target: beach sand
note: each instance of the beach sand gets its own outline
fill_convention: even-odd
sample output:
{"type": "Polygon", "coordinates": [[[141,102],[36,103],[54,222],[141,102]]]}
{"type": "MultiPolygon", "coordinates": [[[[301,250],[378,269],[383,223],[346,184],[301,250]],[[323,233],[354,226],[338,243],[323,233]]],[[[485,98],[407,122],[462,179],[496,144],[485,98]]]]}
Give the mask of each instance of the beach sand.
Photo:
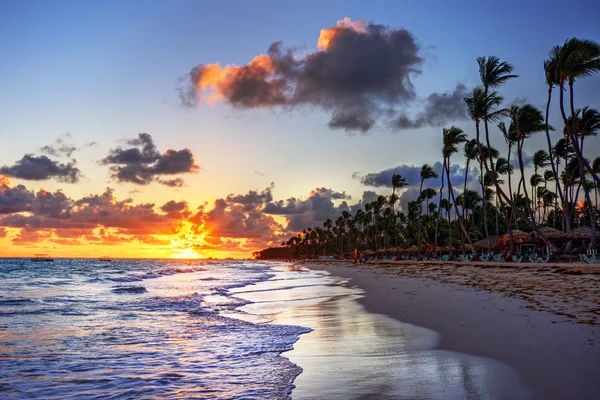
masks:
{"type": "MultiPolygon", "coordinates": [[[[349,279],[349,283],[364,290],[367,294],[358,300],[370,313],[383,314],[399,321],[435,331],[440,335],[437,349],[455,352],[497,360],[515,370],[520,379],[509,378],[504,384],[518,386],[521,380],[535,399],[600,399],[600,331],[598,309],[600,305],[600,268],[581,265],[500,264],[490,263],[483,264],[391,262],[378,262],[360,266],[349,263],[308,263],[303,266],[313,270],[325,270],[335,276],[349,279]]],[[[301,374],[297,382],[302,385],[301,374]]],[[[508,395],[499,398],[512,398],[508,395]]]]}

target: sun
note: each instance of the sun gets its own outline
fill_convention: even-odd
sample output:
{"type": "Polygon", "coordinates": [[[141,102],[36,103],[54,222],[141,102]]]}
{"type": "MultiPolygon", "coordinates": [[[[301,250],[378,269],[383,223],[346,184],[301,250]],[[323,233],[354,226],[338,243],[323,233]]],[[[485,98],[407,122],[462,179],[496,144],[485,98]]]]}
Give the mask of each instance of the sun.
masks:
{"type": "Polygon", "coordinates": [[[180,249],[171,254],[171,258],[178,259],[199,259],[203,258],[199,253],[194,250],[190,248],[185,248],[187,249],[180,249]]]}
{"type": "Polygon", "coordinates": [[[195,226],[188,222],[183,222],[181,226],[178,228],[177,233],[172,236],[171,239],[170,247],[172,251],[171,258],[186,259],[192,259],[205,258],[198,252],[204,247],[206,232],[202,232],[195,226]]]}

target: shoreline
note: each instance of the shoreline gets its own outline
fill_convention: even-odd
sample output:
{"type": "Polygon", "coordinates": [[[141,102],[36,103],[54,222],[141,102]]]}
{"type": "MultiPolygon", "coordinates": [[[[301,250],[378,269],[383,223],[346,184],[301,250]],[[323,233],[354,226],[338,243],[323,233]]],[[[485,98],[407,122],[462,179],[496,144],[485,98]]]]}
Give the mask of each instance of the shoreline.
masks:
{"type": "MultiPolygon", "coordinates": [[[[436,349],[454,351],[498,360],[515,369],[535,397],[541,399],[596,399],[600,393],[600,327],[594,323],[584,323],[574,314],[555,312],[544,304],[551,301],[543,296],[536,307],[528,294],[517,296],[512,292],[524,290],[520,286],[532,284],[526,280],[512,290],[501,290],[501,286],[494,284],[496,277],[488,272],[497,268],[507,269],[514,280],[531,273],[530,268],[524,273],[520,269],[490,266],[480,267],[476,264],[469,265],[458,274],[447,271],[461,270],[464,266],[431,264],[427,267],[413,262],[400,265],[388,262],[372,263],[356,266],[352,263],[336,262],[306,262],[303,266],[313,270],[324,270],[335,276],[349,280],[349,284],[357,286],[365,291],[365,296],[358,300],[369,312],[386,315],[398,321],[434,330],[440,334],[440,341],[436,349]],[[458,278],[469,271],[474,275],[468,280],[458,278]],[[472,269],[482,269],[482,273],[473,273],[472,269]]],[[[566,285],[576,285],[581,279],[567,279],[566,285]]],[[[590,284],[593,289],[600,276],[591,274],[594,278],[590,284]]],[[[543,274],[556,266],[541,267],[543,277],[548,278],[543,274]]],[[[577,310],[582,308],[580,304],[571,304],[571,308],[577,310]]],[[[566,275],[577,278],[583,275],[566,275]]]]}

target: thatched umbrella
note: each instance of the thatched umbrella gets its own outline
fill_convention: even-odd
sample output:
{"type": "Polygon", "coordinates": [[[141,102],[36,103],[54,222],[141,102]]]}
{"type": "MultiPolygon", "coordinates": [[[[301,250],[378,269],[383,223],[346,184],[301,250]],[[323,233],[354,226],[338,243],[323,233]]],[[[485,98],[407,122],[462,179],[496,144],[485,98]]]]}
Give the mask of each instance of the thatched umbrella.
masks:
{"type": "Polygon", "coordinates": [[[489,236],[489,238],[486,238],[475,242],[473,245],[474,248],[479,250],[488,248],[492,249],[496,248],[499,237],[497,236],[489,236]]]}
{"type": "Polygon", "coordinates": [[[539,234],[540,232],[547,240],[568,240],[569,236],[565,233],[561,231],[551,227],[542,227],[531,233],[531,238],[538,241],[542,241],[542,240],[539,234]]]}
{"type": "Polygon", "coordinates": [[[362,253],[365,255],[371,255],[375,254],[375,251],[369,249],[367,250],[366,250],[362,253]]]}
{"type": "MultiPolygon", "coordinates": [[[[532,243],[533,241],[530,234],[523,231],[517,230],[512,231],[514,242],[518,245],[528,243],[532,243]]],[[[505,247],[509,246],[510,238],[509,234],[506,234],[499,237],[497,241],[497,247],[505,247]]]]}
{"type": "MultiPolygon", "coordinates": [[[[592,237],[593,232],[591,227],[583,226],[585,227],[580,227],[572,230],[568,235],[569,238],[577,240],[590,240],[592,237]]],[[[600,232],[596,231],[596,237],[600,238],[600,232]]]]}

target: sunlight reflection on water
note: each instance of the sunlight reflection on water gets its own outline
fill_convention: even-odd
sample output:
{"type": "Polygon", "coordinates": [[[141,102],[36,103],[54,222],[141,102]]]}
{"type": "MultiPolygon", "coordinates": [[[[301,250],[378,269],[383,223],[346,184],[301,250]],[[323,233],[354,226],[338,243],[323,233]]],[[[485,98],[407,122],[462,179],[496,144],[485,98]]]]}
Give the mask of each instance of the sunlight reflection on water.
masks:
{"type": "Polygon", "coordinates": [[[312,328],[312,332],[302,335],[293,350],[282,354],[304,369],[295,381],[296,388],[292,392],[293,399],[503,399],[528,399],[532,396],[520,382],[515,370],[495,360],[458,353],[433,349],[438,341],[438,334],[430,330],[399,322],[383,315],[368,313],[356,299],[362,295],[362,290],[342,285],[345,281],[314,271],[296,275],[286,282],[286,268],[280,268],[281,274],[270,280],[246,287],[238,296],[254,302],[241,308],[248,313],[268,314],[274,323],[306,326],[312,328]],[[278,286],[295,287],[289,290],[268,290],[278,286]],[[317,280],[315,274],[321,275],[317,280]]]}

